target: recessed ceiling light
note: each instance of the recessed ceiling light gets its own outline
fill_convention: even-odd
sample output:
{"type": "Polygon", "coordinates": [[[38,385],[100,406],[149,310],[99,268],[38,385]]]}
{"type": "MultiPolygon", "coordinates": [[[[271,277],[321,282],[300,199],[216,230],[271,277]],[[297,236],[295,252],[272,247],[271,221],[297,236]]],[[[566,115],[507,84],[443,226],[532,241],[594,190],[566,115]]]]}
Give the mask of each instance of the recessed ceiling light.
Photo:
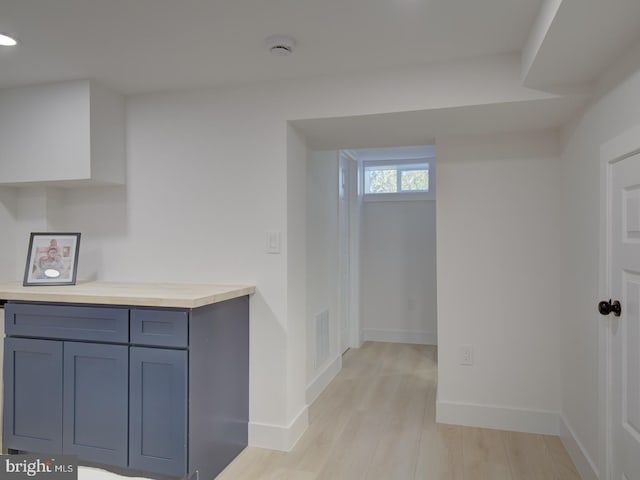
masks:
{"type": "Polygon", "coordinates": [[[13,46],[17,45],[17,41],[13,38],[5,34],[0,33],[0,46],[13,46]]]}
{"type": "Polygon", "coordinates": [[[265,42],[271,53],[277,55],[288,55],[292,53],[295,45],[295,41],[292,37],[285,35],[273,35],[266,38],[265,42]]]}

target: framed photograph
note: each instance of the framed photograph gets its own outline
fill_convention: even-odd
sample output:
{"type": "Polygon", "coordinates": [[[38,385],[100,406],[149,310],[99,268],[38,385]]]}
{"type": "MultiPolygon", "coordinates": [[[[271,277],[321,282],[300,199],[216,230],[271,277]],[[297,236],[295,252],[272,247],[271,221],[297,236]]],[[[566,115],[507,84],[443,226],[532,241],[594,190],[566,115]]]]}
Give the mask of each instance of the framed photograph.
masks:
{"type": "Polygon", "coordinates": [[[31,233],[27,257],[23,286],[40,285],[75,285],[76,281],[77,267],[80,239],[80,233],[31,233]]]}

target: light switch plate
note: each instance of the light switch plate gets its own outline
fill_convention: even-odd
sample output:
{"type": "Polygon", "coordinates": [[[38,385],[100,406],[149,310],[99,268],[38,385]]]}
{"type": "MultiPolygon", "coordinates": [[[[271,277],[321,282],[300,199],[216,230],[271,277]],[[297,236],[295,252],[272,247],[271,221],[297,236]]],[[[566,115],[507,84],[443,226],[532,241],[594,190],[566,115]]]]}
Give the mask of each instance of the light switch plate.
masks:
{"type": "Polygon", "coordinates": [[[271,231],[267,232],[266,241],[266,252],[270,254],[281,254],[281,232],[277,231],[271,231]]]}
{"type": "Polygon", "coordinates": [[[470,366],[473,365],[473,350],[472,346],[465,345],[460,347],[460,365],[470,366]]]}

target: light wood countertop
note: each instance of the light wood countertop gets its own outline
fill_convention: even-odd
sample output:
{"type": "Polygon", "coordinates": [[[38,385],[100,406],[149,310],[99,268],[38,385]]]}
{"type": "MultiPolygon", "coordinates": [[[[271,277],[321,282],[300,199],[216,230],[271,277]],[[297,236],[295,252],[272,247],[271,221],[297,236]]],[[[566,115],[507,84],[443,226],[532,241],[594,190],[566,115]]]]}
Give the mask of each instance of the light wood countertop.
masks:
{"type": "Polygon", "coordinates": [[[71,286],[24,286],[19,282],[0,283],[0,300],[12,300],[50,302],[81,303],[116,305],[151,306],[185,308],[195,308],[255,293],[255,286],[239,285],[170,284],[135,283],[101,282],[87,281],[71,286]]]}

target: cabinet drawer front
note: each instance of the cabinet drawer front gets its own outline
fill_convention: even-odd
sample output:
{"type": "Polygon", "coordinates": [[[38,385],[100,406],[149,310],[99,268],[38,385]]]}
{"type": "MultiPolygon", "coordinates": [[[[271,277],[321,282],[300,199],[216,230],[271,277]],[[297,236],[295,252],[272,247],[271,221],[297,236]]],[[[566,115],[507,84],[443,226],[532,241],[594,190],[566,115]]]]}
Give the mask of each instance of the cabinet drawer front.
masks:
{"type": "Polygon", "coordinates": [[[76,340],[89,340],[103,342],[127,343],[129,336],[128,322],[129,318],[129,309],[118,308],[28,304],[8,303],[5,306],[5,330],[7,335],[76,340]]]}
{"type": "Polygon", "coordinates": [[[131,312],[131,322],[130,327],[131,343],[141,345],[177,347],[187,347],[188,343],[188,315],[186,311],[174,311],[146,309],[133,309],[131,312]]]}

